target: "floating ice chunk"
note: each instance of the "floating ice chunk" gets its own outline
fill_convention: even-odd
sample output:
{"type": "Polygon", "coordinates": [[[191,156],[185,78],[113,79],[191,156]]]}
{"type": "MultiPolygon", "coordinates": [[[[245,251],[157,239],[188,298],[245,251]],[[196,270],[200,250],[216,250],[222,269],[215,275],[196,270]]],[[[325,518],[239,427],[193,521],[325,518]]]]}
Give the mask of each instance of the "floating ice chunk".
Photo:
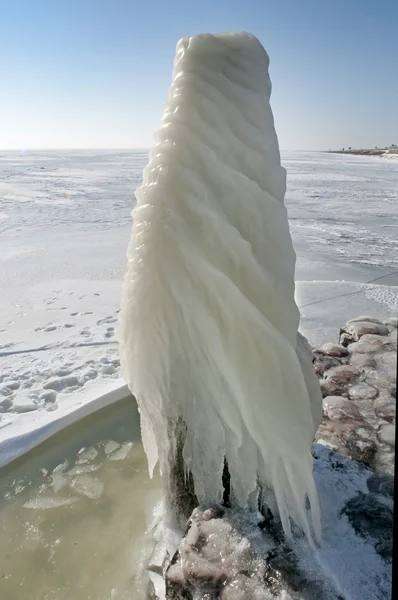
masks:
{"type": "Polygon", "coordinates": [[[125,442],[120,448],[114,451],[107,456],[111,460],[124,460],[127,456],[133,446],[133,442],[125,442]]]}
{"type": "Polygon", "coordinates": [[[61,473],[65,471],[67,468],[69,463],[66,459],[64,462],[58,465],[53,469],[52,474],[53,475],[57,473],[61,473]]]}
{"type": "Polygon", "coordinates": [[[66,486],[69,482],[67,478],[63,473],[59,472],[55,473],[53,473],[51,477],[51,481],[50,485],[53,489],[55,493],[56,493],[66,486]]]}
{"type": "Polygon", "coordinates": [[[104,488],[104,483],[97,478],[86,475],[81,475],[72,480],[71,486],[75,491],[91,499],[99,499],[102,495],[104,488]]]}
{"type": "Polygon", "coordinates": [[[108,455],[113,452],[119,448],[120,448],[120,444],[112,440],[110,440],[105,444],[104,451],[106,455],[108,455]]]}
{"type": "Polygon", "coordinates": [[[100,464],[78,464],[72,468],[65,474],[69,477],[93,472],[99,470],[101,466],[100,464]]]}
{"type": "Polygon", "coordinates": [[[24,491],[26,486],[23,480],[24,479],[19,479],[15,480],[12,486],[14,494],[17,495],[18,495],[24,491]]]}
{"type": "Polygon", "coordinates": [[[79,450],[77,463],[79,464],[83,464],[94,461],[96,457],[97,457],[99,453],[97,449],[93,447],[89,447],[91,448],[83,448],[79,450]]]}
{"type": "Polygon", "coordinates": [[[68,505],[78,501],[77,497],[66,498],[56,497],[46,497],[40,496],[36,498],[27,502],[23,506],[24,508],[44,510],[68,505]]]}

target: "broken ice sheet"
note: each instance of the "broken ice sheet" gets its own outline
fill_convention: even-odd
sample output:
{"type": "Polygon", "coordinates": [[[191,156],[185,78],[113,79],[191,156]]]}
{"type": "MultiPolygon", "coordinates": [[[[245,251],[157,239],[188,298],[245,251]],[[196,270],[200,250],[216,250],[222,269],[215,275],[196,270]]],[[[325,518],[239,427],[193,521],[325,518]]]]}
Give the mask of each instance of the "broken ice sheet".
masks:
{"type": "Polygon", "coordinates": [[[77,497],[66,498],[56,497],[46,497],[40,496],[27,502],[23,506],[24,508],[35,509],[42,509],[40,510],[55,508],[68,505],[78,501],[77,497]]]}
{"type": "Polygon", "coordinates": [[[109,460],[124,460],[127,456],[133,446],[133,442],[125,442],[121,447],[108,455],[109,460]]]}
{"type": "Polygon", "coordinates": [[[85,496],[91,499],[99,499],[102,495],[104,488],[104,483],[97,478],[87,475],[80,475],[72,481],[71,486],[74,490],[80,494],[85,496]]]}

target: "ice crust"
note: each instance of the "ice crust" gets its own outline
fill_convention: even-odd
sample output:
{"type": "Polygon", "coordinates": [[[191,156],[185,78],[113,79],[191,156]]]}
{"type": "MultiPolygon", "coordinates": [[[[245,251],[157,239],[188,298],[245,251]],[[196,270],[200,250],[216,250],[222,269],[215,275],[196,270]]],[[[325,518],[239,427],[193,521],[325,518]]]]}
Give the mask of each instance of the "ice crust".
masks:
{"type": "Polygon", "coordinates": [[[127,383],[137,399],[141,416],[142,437],[151,475],[158,460],[163,478],[167,483],[176,448],[167,424],[181,418],[188,428],[183,455],[186,469],[192,472],[197,498],[204,505],[222,501],[222,475],[224,456],[229,464],[234,505],[257,509],[260,490],[272,492],[286,533],[291,533],[290,516],[310,539],[320,539],[320,519],[317,493],[312,473],[311,443],[321,417],[321,399],[306,340],[297,336],[300,315],[293,296],[295,259],[284,200],[287,174],[280,164],[280,156],[270,103],[271,84],[268,75],[269,58],[259,41],[248,33],[214,35],[206,34],[183,38],[177,45],[173,77],[163,118],[140,188],[136,191],[137,205],[133,212],[133,235],[128,251],[128,267],[123,290],[120,322],[121,364],[127,383]],[[311,514],[306,508],[306,498],[310,500],[311,514]]]}

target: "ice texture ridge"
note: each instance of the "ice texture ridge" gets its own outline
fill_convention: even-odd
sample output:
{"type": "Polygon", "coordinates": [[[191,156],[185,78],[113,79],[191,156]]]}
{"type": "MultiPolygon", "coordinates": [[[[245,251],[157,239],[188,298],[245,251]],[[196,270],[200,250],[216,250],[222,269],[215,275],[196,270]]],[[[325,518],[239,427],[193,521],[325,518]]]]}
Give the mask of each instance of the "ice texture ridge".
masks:
{"type": "Polygon", "coordinates": [[[259,495],[273,499],[286,533],[291,533],[291,519],[305,532],[309,540],[320,539],[320,519],[317,493],[312,474],[311,442],[321,417],[321,394],[311,363],[311,352],[305,338],[298,337],[299,312],[294,300],[295,259],[284,200],[286,185],[270,103],[271,84],[268,74],[269,57],[258,40],[249,33],[225,33],[216,35],[204,34],[182,38],[177,45],[172,81],[162,121],[143,176],[143,184],[136,192],[137,204],[133,212],[133,235],[128,251],[128,267],[123,289],[120,323],[121,365],[127,382],[138,401],[141,418],[142,437],[151,474],[158,460],[162,476],[167,482],[176,448],[168,424],[181,419],[187,427],[183,456],[186,470],[192,473],[197,500],[204,505],[222,501],[222,477],[224,456],[229,466],[233,504],[245,508],[258,507],[259,495]]]}

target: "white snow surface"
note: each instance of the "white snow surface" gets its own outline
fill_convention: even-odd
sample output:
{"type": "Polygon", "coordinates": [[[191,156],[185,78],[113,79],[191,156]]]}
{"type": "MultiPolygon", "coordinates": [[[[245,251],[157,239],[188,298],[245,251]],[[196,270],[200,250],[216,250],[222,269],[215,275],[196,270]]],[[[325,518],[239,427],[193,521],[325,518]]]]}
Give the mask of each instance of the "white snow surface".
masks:
{"type": "MultiPolygon", "coordinates": [[[[0,465],[5,464],[37,444],[59,428],[102,406],[107,390],[125,385],[120,377],[117,336],[107,329],[116,325],[102,320],[116,320],[127,245],[131,234],[131,212],[134,190],[141,182],[143,169],[148,160],[146,150],[102,151],[0,151],[0,465]],[[57,390],[45,389],[46,381],[58,378],[64,369],[77,376],[78,385],[57,390]],[[21,413],[14,410],[14,402],[21,407],[25,400],[35,407],[34,411],[21,413]],[[87,370],[97,370],[97,377],[84,381],[83,374],[87,370]]],[[[382,158],[335,155],[312,152],[282,152],[282,163],[287,170],[288,186],[285,200],[296,254],[296,300],[301,312],[300,329],[313,345],[336,340],[342,322],[363,313],[383,319],[398,312],[398,275],[388,276],[398,265],[398,162],[382,158]],[[363,283],[380,277],[380,281],[367,285],[363,283]]]]}
{"type": "Polygon", "coordinates": [[[299,314],[294,298],[295,259],[284,200],[287,175],[282,167],[269,99],[271,88],[268,72],[269,57],[257,39],[250,34],[200,35],[184,38],[177,45],[172,82],[162,122],[137,198],[127,272],[121,306],[121,357],[123,373],[139,404],[143,442],[151,474],[158,460],[166,483],[176,447],[169,423],[181,418],[188,428],[183,452],[186,468],[192,472],[197,498],[202,505],[221,502],[224,456],[228,462],[235,505],[244,508],[258,504],[259,483],[273,492],[286,535],[291,535],[289,516],[304,530],[309,540],[320,539],[320,518],[317,494],[312,473],[311,444],[322,414],[321,392],[302,338],[297,346],[299,314]],[[304,505],[307,497],[311,504],[311,519],[304,505]]]}

